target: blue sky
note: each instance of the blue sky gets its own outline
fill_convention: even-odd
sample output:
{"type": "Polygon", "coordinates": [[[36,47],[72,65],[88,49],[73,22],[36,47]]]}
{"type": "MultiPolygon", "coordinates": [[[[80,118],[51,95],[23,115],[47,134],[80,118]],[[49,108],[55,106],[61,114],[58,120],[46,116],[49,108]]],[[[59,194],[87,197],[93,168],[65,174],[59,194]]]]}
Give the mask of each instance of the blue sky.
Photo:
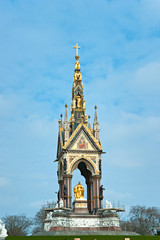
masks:
{"type": "MultiPolygon", "coordinates": [[[[98,116],[101,130],[100,135],[103,149],[107,154],[103,155],[102,164],[103,170],[102,183],[106,189],[104,193],[106,199],[117,202],[125,203],[127,209],[133,205],[160,206],[159,175],[160,163],[159,159],[160,153],[160,21],[160,0],[107,0],[93,1],[86,0],[76,1],[30,0],[26,1],[18,0],[0,0],[0,136],[0,218],[6,215],[24,213],[29,217],[34,215],[44,202],[51,199],[56,201],[55,192],[58,188],[56,170],[57,172],[57,164],[53,162],[56,157],[58,126],[59,115],[65,111],[65,102],[70,106],[75,57],[75,51],[73,47],[77,41],[81,48],[79,52],[87,111],[93,123],[95,103],[98,108],[98,116]]],[[[75,175],[81,179],[78,172],[75,173],[73,186],[76,183],[75,175]]]]}

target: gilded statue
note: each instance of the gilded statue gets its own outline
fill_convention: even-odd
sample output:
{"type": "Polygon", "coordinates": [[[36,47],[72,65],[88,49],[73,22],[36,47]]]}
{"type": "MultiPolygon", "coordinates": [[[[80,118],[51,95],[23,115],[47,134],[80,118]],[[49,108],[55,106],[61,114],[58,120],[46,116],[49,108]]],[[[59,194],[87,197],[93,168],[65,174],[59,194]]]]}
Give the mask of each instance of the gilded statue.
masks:
{"type": "Polygon", "coordinates": [[[85,109],[86,105],[85,104],[85,100],[83,100],[83,109],[85,109]]]}
{"type": "Polygon", "coordinates": [[[84,189],[80,182],[78,182],[78,184],[74,187],[74,191],[75,199],[85,198],[84,197],[84,189]]]}
{"type": "Polygon", "coordinates": [[[80,65],[79,61],[76,61],[75,64],[75,69],[80,69],[80,65]]]}
{"type": "Polygon", "coordinates": [[[81,98],[79,97],[77,97],[77,107],[80,108],[81,108],[81,98]]]}
{"type": "Polygon", "coordinates": [[[77,100],[73,99],[73,109],[76,108],[76,101],[77,100]]]}

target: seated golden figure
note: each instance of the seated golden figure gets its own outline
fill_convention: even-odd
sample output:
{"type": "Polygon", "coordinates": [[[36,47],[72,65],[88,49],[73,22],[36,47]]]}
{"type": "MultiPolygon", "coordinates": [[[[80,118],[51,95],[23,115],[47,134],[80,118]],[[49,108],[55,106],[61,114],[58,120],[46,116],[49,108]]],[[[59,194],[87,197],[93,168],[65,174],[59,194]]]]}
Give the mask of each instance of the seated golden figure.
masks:
{"type": "Polygon", "coordinates": [[[74,191],[75,199],[85,198],[84,197],[84,189],[80,182],[78,182],[78,184],[74,187],[74,191]]]}

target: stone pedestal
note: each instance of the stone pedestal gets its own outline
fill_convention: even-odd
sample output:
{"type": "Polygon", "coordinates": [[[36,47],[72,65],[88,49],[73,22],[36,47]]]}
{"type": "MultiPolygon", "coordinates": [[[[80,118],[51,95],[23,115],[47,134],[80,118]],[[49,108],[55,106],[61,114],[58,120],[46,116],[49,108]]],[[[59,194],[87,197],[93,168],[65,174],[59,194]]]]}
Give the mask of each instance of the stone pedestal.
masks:
{"type": "MultiPolygon", "coordinates": [[[[46,232],[53,231],[70,231],[74,232],[77,231],[81,232],[88,231],[92,232],[95,231],[95,235],[97,231],[121,231],[119,224],[119,218],[116,212],[111,212],[111,211],[106,213],[102,212],[96,215],[86,214],[88,213],[82,213],[82,211],[87,211],[82,208],[75,208],[75,211],[81,211],[81,213],[76,213],[68,210],[62,209],[55,209],[51,212],[48,212],[45,220],[44,229],[46,232]]],[[[76,204],[78,204],[77,201],[76,204]]]]}
{"type": "Polygon", "coordinates": [[[90,213],[88,211],[87,204],[87,200],[83,198],[78,198],[80,199],[75,199],[73,203],[73,212],[78,213],[90,213]]]}

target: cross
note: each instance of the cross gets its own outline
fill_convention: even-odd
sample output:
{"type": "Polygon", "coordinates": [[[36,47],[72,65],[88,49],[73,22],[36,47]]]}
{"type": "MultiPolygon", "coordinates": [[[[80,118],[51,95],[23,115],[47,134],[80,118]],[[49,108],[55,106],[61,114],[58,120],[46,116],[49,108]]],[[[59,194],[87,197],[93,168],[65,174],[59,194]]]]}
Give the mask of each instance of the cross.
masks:
{"type": "Polygon", "coordinates": [[[76,49],[76,56],[78,56],[78,49],[80,49],[80,48],[76,42],[76,46],[73,47],[76,49]]]}

